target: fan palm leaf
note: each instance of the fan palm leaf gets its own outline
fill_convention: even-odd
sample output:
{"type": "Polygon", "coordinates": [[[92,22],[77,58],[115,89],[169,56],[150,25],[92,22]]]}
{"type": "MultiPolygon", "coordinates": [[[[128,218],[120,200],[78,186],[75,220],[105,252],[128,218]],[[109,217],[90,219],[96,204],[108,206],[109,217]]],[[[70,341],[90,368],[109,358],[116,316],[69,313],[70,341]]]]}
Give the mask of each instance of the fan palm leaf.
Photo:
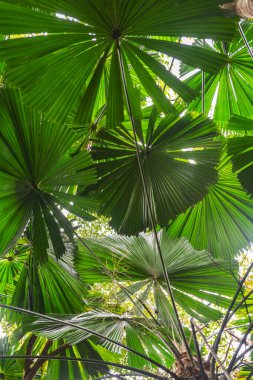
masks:
{"type": "Polygon", "coordinates": [[[233,165],[233,169],[236,173],[241,183],[246,191],[252,196],[253,194],[253,137],[248,135],[248,134],[252,134],[253,128],[253,120],[239,117],[233,117],[228,124],[228,128],[234,130],[234,129],[248,133],[243,136],[231,138],[228,141],[228,153],[231,157],[233,165]]]}
{"type": "MultiPolygon", "coordinates": [[[[169,346],[157,336],[155,328],[152,331],[148,328],[147,323],[144,319],[134,317],[130,315],[121,315],[95,310],[68,319],[66,315],[65,319],[79,326],[87,328],[117,342],[122,343],[126,341],[128,347],[133,349],[149,357],[151,357],[159,363],[165,364],[169,369],[174,361],[173,355],[170,350],[169,346]]],[[[83,331],[66,326],[63,327],[51,322],[40,319],[32,322],[32,329],[35,333],[53,340],[64,339],[71,344],[82,344],[89,339],[95,340],[94,348],[98,347],[98,352],[101,352],[98,345],[101,345],[113,354],[123,354],[123,350],[120,346],[111,343],[104,339],[97,339],[92,336],[92,333],[86,333],[83,331]]],[[[154,366],[146,360],[129,351],[127,357],[128,365],[138,368],[151,368],[154,366]]],[[[113,355],[117,363],[121,356],[113,355]]],[[[103,357],[103,350],[101,354],[103,357]]]]}
{"type": "Polygon", "coordinates": [[[26,37],[3,41],[0,46],[0,59],[7,63],[7,83],[18,85],[24,90],[26,102],[46,113],[52,120],[64,120],[73,108],[77,107],[77,122],[86,124],[91,121],[93,112],[105,103],[108,107],[107,124],[113,127],[123,121],[124,98],[121,77],[121,64],[119,58],[119,46],[126,71],[138,77],[138,81],[152,99],[160,111],[167,112],[172,110],[172,106],[156,83],[157,76],[179,94],[184,100],[189,101],[195,97],[195,92],[167,70],[160,62],[148,53],[146,49],[158,52],[162,51],[161,44],[166,49],[166,54],[186,62],[211,72],[216,71],[225,64],[225,56],[205,49],[187,46],[168,41],[167,36],[178,37],[182,36],[197,37],[207,37],[227,40],[232,38],[235,26],[232,18],[225,18],[216,1],[212,2],[187,0],[177,4],[173,0],[149,1],[137,0],[101,0],[89,1],[71,0],[49,2],[25,1],[21,3],[17,1],[0,1],[0,33],[7,35],[22,34],[26,37]]]}
{"type": "Polygon", "coordinates": [[[8,303],[11,299],[17,282],[21,271],[27,259],[27,251],[25,247],[18,250],[11,250],[10,252],[0,259],[0,292],[2,300],[8,303]]]}
{"type": "MultiPolygon", "coordinates": [[[[1,359],[0,362],[0,377],[1,379],[10,380],[22,380],[23,378],[22,370],[18,364],[17,363],[15,359],[8,358],[10,359],[1,359]]],[[[12,348],[10,343],[7,337],[1,337],[0,342],[0,355],[3,356],[7,355],[11,355],[12,351],[12,348]]]]}
{"type": "Polygon", "coordinates": [[[201,202],[187,210],[186,212],[170,223],[168,230],[170,235],[175,236],[185,236],[196,249],[207,249],[216,258],[224,258],[229,259],[234,257],[241,250],[250,246],[253,238],[252,230],[253,210],[253,202],[243,189],[236,175],[232,170],[232,165],[229,157],[226,152],[226,148],[224,148],[222,159],[218,168],[219,172],[219,178],[216,184],[212,186],[209,192],[201,202]]]}
{"type": "Polygon", "coordinates": [[[0,254],[4,253],[12,247],[23,232],[29,220],[32,219],[33,229],[33,243],[35,259],[39,262],[45,261],[47,257],[48,240],[47,230],[50,236],[56,256],[60,257],[66,250],[62,240],[60,228],[64,229],[67,235],[71,238],[71,225],[59,209],[61,207],[84,218],[93,219],[85,210],[96,210],[96,202],[80,197],[66,193],[66,189],[71,186],[84,185],[89,185],[96,182],[96,174],[94,169],[89,168],[91,161],[88,152],[82,152],[73,158],[69,156],[71,145],[79,138],[69,129],[46,121],[42,115],[30,110],[23,105],[19,91],[5,89],[0,92],[1,101],[0,116],[1,123],[0,140],[0,208],[1,215],[0,228],[0,254]]]}
{"type": "MultiPolygon", "coordinates": [[[[61,352],[61,356],[88,359],[92,358],[101,362],[100,364],[97,363],[92,365],[82,363],[72,362],[71,363],[58,360],[59,361],[48,361],[47,374],[46,372],[45,380],[49,380],[53,379],[58,380],[87,380],[93,378],[95,379],[103,374],[105,375],[109,372],[109,368],[105,365],[103,365],[103,360],[100,354],[97,352],[95,344],[93,348],[92,343],[88,341],[84,341],[79,344],[74,345],[62,351],[61,352]]],[[[57,341],[52,343],[52,350],[57,350],[61,343],[61,341],[57,341]]]]}
{"type": "MultiPolygon", "coordinates": [[[[109,372],[108,367],[103,364],[103,359],[96,349],[96,345],[87,339],[80,344],[72,345],[61,339],[54,341],[48,339],[34,334],[24,332],[25,329],[17,328],[11,341],[13,356],[23,356],[24,358],[20,359],[16,359],[16,365],[20,368],[25,368],[23,378],[30,380],[36,378],[47,380],[53,379],[56,380],[88,380],[109,372]],[[92,358],[99,361],[95,365],[78,362],[79,358],[86,359],[92,358]],[[69,362],[63,359],[66,357],[71,357],[77,360],[69,362]],[[34,360],[32,357],[39,358],[39,360],[34,360]],[[40,358],[44,355],[49,358],[40,358]],[[50,356],[55,358],[50,361],[50,356]]],[[[22,323],[25,327],[25,316],[22,323]]],[[[9,351],[5,351],[6,356],[9,351]]],[[[16,378],[11,379],[15,380],[16,378]]]]}
{"type": "MultiPolygon", "coordinates": [[[[168,273],[176,302],[192,315],[200,319],[217,319],[221,316],[219,312],[202,303],[201,300],[205,300],[213,304],[226,308],[229,304],[226,298],[232,296],[237,286],[233,273],[234,264],[213,260],[206,251],[196,252],[185,238],[178,239],[170,238],[165,231],[159,231],[158,236],[167,272],[168,273]]],[[[157,284],[165,288],[163,269],[160,260],[154,234],[143,234],[138,237],[111,236],[100,239],[85,239],[85,244],[89,249],[80,244],[76,258],[76,268],[82,280],[88,284],[110,282],[111,278],[105,270],[104,266],[110,271],[117,281],[128,283],[136,283],[135,288],[130,287],[129,292],[134,294],[152,283],[155,290],[157,284]],[[89,250],[92,250],[103,264],[103,266],[91,255],[89,250]]],[[[163,290],[158,298],[162,298],[163,290]]],[[[164,301],[164,307],[168,307],[164,301]]]]}
{"type": "Polygon", "coordinates": [[[0,262],[0,277],[1,287],[5,290],[5,294],[11,305],[43,313],[50,313],[69,314],[80,313],[83,309],[83,298],[87,292],[86,287],[82,284],[73,268],[73,257],[71,253],[65,254],[60,260],[56,261],[51,253],[48,261],[35,267],[31,253],[32,249],[29,243],[25,245],[17,247],[2,258],[0,262]],[[75,297],[73,297],[73,289],[75,289],[75,297]],[[10,284],[12,286],[10,292],[10,284]]]}
{"type": "MultiPolygon", "coordinates": [[[[157,225],[167,226],[169,219],[186,210],[188,206],[197,203],[207,193],[209,186],[216,181],[217,173],[215,168],[219,159],[220,142],[214,139],[217,133],[215,124],[211,121],[200,115],[191,114],[181,117],[177,115],[170,115],[159,119],[155,110],[148,109],[143,111],[148,113],[147,119],[142,120],[142,124],[138,124],[138,147],[141,158],[146,184],[153,208],[153,216],[157,225]]],[[[92,195],[101,202],[100,212],[111,217],[111,226],[118,232],[129,235],[138,233],[152,227],[148,206],[139,169],[134,138],[129,121],[113,132],[101,129],[92,144],[92,157],[97,164],[95,166],[100,179],[92,195]]]]}
{"type": "Polygon", "coordinates": [[[40,264],[35,270],[32,261],[23,267],[12,298],[12,305],[27,309],[32,308],[32,310],[43,313],[51,313],[72,314],[80,312],[83,308],[83,298],[86,292],[85,288],[81,283],[76,276],[66,270],[66,266],[63,267],[52,259],[49,259],[46,263],[40,264]],[[75,289],[75,297],[73,297],[73,289],[75,289]]]}
{"type": "MultiPolygon", "coordinates": [[[[220,127],[225,128],[228,120],[234,114],[245,117],[253,117],[253,99],[252,95],[253,87],[252,73],[253,65],[253,61],[241,36],[238,30],[235,38],[229,44],[222,42],[206,43],[206,47],[212,51],[217,51],[221,52],[227,56],[227,64],[218,72],[214,74],[205,74],[205,114],[211,114],[220,127]]],[[[188,67],[182,66],[181,71],[182,75],[188,74],[192,71],[192,76],[185,82],[195,88],[200,90],[202,86],[202,76],[200,71],[196,73],[188,67]]],[[[252,23],[248,21],[244,21],[241,25],[250,46],[253,41],[253,28],[252,23]]],[[[202,106],[202,100],[199,98],[189,106],[189,110],[196,110],[201,112],[202,106]]]]}

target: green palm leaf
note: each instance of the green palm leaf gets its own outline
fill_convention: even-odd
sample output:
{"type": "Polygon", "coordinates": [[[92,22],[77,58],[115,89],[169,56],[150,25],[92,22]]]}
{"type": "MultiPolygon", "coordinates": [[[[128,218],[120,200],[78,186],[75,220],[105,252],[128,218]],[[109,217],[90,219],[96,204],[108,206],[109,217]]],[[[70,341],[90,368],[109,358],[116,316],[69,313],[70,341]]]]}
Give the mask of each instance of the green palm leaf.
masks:
{"type": "MultiPolygon", "coordinates": [[[[20,367],[17,363],[15,359],[1,359],[0,362],[0,377],[1,379],[10,380],[19,380],[23,379],[22,369],[20,367]]],[[[1,337],[0,342],[0,355],[2,356],[11,355],[13,351],[12,350],[13,348],[10,343],[7,337],[1,337]]]]}
{"type": "MultiPolygon", "coordinates": [[[[231,156],[232,161],[233,165],[233,170],[236,172],[241,183],[247,192],[252,196],[253,194],[253,136],[246,136],[232,138],[228,140],[228,152],[231,156]]],[[[248,133],[252,134],[253,121],[249,119],[241,118],[238,117],[231,119],[228,125],[229,129],[235,128],[248,133]]]]}
{"type": "Polygon", "coordinates": [[[241,137],[247,135],[251,136],[253,134],[252,121],[252,120],[245,117],[240,116],[236,115],[233,115],[229,120],[226,126],[226,133],[227,131],[229,137],[241,137]]]}
{"type": "MultiPolygon", "coordinates": [[[[46,380],[87,380],[98,377],[109,372],[108,366],[103,365],[102,358],[93,346],[89,341],[85,341],[75,345],[71,346],[65,350],[61,351],[61,356],[69,357],[73,357],[87,359],[94,359],[102,362],[101,364],[89,365],[89,364],[70,362],[66,362],[58,360],[49,360],[47,370],[46,376],[43,378],[46,380]]],[[[57,349],[60,345],[62,341],[53,342],[52,351],[57,349]]]]}
{"type": "MultiPolygon", "coordinates": [[[[215,167],[218,162],[220,142],[214,140],[216,133],[216,126],[209,120],[202,116],[188,114],[182,117],[175,115],[171,115],[156,121],[156,117],[148,110],[149,115],[138,128],[138,147],[141,157],[147,188],[152,203],[155,222],[161,226],[167,226],[169,218],[174,217],[185,210],[191,205],[201,200],[208,190],[209,186],[215,182],[217,174],[215,167]]],[[[126,122],[124,125],[112,132],[101,129],[92,145],[92,153],[100,179],[94,195],[101,203],[100,212],[112,217],[111,225],[118,232],[131,235],[143,231],[152,226],[137,160],[135,144],[130,122],[126,122]]]]}
{"type": "Polygon", "coordinates": [[[16,90],[2,90],[0,94],[1,101],[0,116],[1,121],[0,142],[0,210],[1,215],[0,228],[0,253],[2,254],[12,247],[23,232],[29,220],[32,219],[34,254],[35,258],[38,262],[45,261],[47,257],[48,239],[47,234],[48,230],[57,258],[65,252],[65,247],[62,240],[60,228],[64,229],[67,235],[71,238],[71,225],[58,207],[58,205],[83,218],[93,219],[85,210],[95,210],[97,203],[85,198],[64,193],[69,186],[90,185],[96,181],[95,169],[90,169],[91,161],[88,153],[84,152],[79,154],[72,159],[69,154],[71,145],[77,140],[77,136],[67,128],[46,121],[41,115],[26,108],[22,103],[20,93],[16,90]]]}
{"type": "Polygon", "coordinates": [[[11,251],[0,259],[0,296],[3,302],[9,303],[10,302],[21,271],[27,259],[27,252],[26,248],[24,248],[19,250],[17,249],[11,251]]]}
{"type": "Polygon", "coordinates": [[[44,313],[74,314],[82,311],[83,307],[83,303],[82,299],[85,294],[86,290],[82,285],[75,274],[67,270],[66,264],[64,265],[59,264],[50,258],[47,262],[39,265],[38,267],[34,268],[32,260],[27,260],[27,265],[23,266],[22,270],[13,295],[12,301],[12,305],[27,309],[32,308],[33,311],[44,313]],[[75,297],[73,297],[73,288],[75,291],[75,297]]]}
{"type": "Polygon", "coordinates": [[[161,111],[166,112],[173,108],[155,81],[157,76],[187,101],[195,98],[195,91],[183,84],[146,51],[150,43],[152,51],[162,51],[160,44],[164,45],[168,54],[172,56],[212,72],[218,70],[225,62],[225,56],[214,52],[168,41],[167,36],[208,37],[218,39],[231,39],[234,32],[234,20],[224,17],[217,1],[212,2],[188,0],[178,3],[171,0],[162,0],[158,2],[151,0],[101,0],[89,1],[69,0],[52,2],[48,1],[39,2],[31,0],[22,2],[5,0],[0,2],[0,33],[7,35],[16,34],[29,35],[21,38],[4,41],[0,44],[0,59],[7,63],[7,83],[21,86],[24,91],[26,101],[44,112],[54,120],[64,120],[73,108],[77,108],[77,122],[82,123],[91,122],[93,112],[106,103],[116,111],[107,113],[107,124],[114,127],[122,121],[124,98],[122,88],[118,53],[121,49],[123,59],[127,64],[125,68],[132,76],[137,75],[138,81],[161,111]],[[31,34],[37,34],[31,38],[31,34]]]}
{"type": "MultiPolygon", "coordinates": [[[[170,238],[165,231],[160,231],[158,236],[167,272],[173,289],[176,302],[181,306],[191,315],[200,319],[217,319],[222,315],[218,312],[200,301],[205,300],[213,304],[226,308],[230,304],[226,297],[232,297],[237,286],[233,276],[233,264],[222,261],[216,261],[211,258],[206,251],[196,252],[185,238],[178,239],[170,238]]],[[[146,288],[151,282],[155,288],[157,284],[165,288],[163,271],[156,244],[154,234],[144,235],[137,237],[112,236],[100,239],[86,239],[85,243],[98,257],[102,262],[113,274],[118,281],[129,283],[140,283],[139,289],[135,288],[135,292],[146,288]]],[[[111,279],[101,266],[85,247],[80,245],[76,258],[76,268],[82,280],[87,283],[111,282],[111,279]]],[[[133,289],[129,288],[130,294],[133,289]]]]}
{"type": "Polygon", "coordinates": [[[240,250],[249,246],[253,239],[252,223],[253,217],[253,202],[243,189],[238,180],[236,175],[232,170],[232,163],[224,150],[222,159],[218,168],[219,172],[219,178],[217,183],[211,187],[210,191],[202,201],[195,206],[189,209],[170,224],[168,231],[173,236],[185,236],[196,249],[207,249],[216,258],[224,257],[228,259],[237,254],[240,250]]]}
{"type": "MultiPolygon", "coordinates": [[[[35,267],[33,259],[31,255],[32,248],[28,241],[25,243],[18,245],[9,253],[0,260],[0,275],[1,289],[3,289],[5,294],[3,296],[5,301],[6,295],[8,301],[11,305],[43,313],[48,313],[71,314],[78,313],[83,310],[83,298],[87,290],[78,278],[73,266],[73,253],[69,252],[63,256],[60,260],[55,260],[54,256],[50,254],[48,261],[35,267]],[[73,289],[75,289],[75,297],[73,297],[73,289]]],[[[15,321],[18,319],[15,313],[15,321]]]]}
{"type": "MultiPolygon", "coordinates": [[[[245,117],[253,117],[253,99],[252,95],[253,87],[252,71],[253,67],[253,61],[238,30],[235,38],[230,44],[218,42],[211,45],[207,44],[207,48],[211,51],[218,51],[227,55],[227,63],[220,71],[215,74],[205,74],[205,114],[212,113],[215,121],[224,129],[227,122],[232,115],[235,114],[245,117]]],[[[185,82],[200,91],[202,84],[202,76],[200,72],[196,73],[192,71],[193,75],[185,82]]],[[[244,21],[241,25],[244,31],[249,44],[252,45],[253,39],[253,27],[252,23],[248,21],[244,21]]],[[[193,102],[188,109],[201,112],[202,106],[201,98],[193,102]]],[[[189,74],[193,69],[182,67],[182,74],[189,74]]]]}
{"type": "MultiPolygon", "coordinates": [[[[169,369],[174,361],[174,359],[169,347],[160,339],[154,327],[152,331],[149,324],[153,322],[148,320],[148,326],[146,320],[142,318],[137,318],[130,315],[120,315],[113,313],[96,310],[67,319],[65,316],[65,320],[73,323],[77,326],[84,327],[100,334],[119,343],[126,342],[128,347],[133,349],[155,360],[159,363],[165,364],[169,369]]],[[[98,343],[112,353],[121,355],[125,354],[124,349],[113,343],[100,339],[95,338],[91,333],[86,333],[83,331],[66,326],[60,326],[58,324],[40,319],[32,322],[32,329],[35,333],[53,340],[64,339],[72,345],[75,344],[83,345],[87,339],[91,339],[96,342],[95,349],[98,343]]],[[[153,364],[131,352],[127,352],[127,357],[128,365],[137,368],[152,368],[153,364]]],[[[114,361],[118,362],[122,356],[114,356],[114,361]]]]}
{"type": "MultiPolygon", "coordinates": [[[[107,366],[103,364],[103,359],[96,349],[96,345],[92,342],[88,340],[84,341],[79,344],[73,345],[67,344],[65,340],[60,339],[56,341],[52,341],[40,336],[36,336],[30,333],[31,325],[28,333],[24,333],[27,321],[25,315],[23,318],[23,327],[25,328],[15,330],[14,336],[17,341],[16,343],[12,338],[12,349],[13,355],[27,355],[27,351],[33,356],[40,357],[40,355],[48,355],[49,359],[43,360],[35,375],[34,367],[39,362],[32,359],[19,359],[17,363],[20,368],[26,368],[26,373],[27,377],[51,380],[88,380],[110,372],[107,366]],[[62,358],[66,357],[88,359],[92,358],[101,362],[94,365],[75,361],[68,362],[62,358]],[[51,356],[58,356],[59,360],[50,360],[50,355],[51,356]]],[[[8,351],[3,354],[7,355],[8,351]]],[[[16,378],[12,378],[12,380],[16,380],[16,378]]]]}

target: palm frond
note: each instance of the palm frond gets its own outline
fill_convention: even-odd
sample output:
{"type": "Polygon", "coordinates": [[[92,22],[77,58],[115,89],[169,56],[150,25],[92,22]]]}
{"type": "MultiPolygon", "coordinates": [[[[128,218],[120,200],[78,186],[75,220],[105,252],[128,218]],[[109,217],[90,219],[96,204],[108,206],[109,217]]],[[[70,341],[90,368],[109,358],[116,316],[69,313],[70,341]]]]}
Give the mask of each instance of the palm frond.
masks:
{"type": "Polygon", "coordinates": [[[249,119],[236,117],[236,118],[231,119],[227,127],[231,129],[236,129],[244,132],[244,136],[239,137],[235,137],[228,140],[228,154],[231,155],[231,159],[233,164],[233,169],[236,173],[242,185],[247,192],[252,196],[253,194],[253,137],[248,135],[253,132],[253,120],[249,119]]]}
{"type": "Polygon", "coordinates": [[[34,255],[37,262],[44,262],[47,258],[48,239],[47,230],[52,242],[56,256],[60,257],[66,251],[61,236],[61,227],[71,239],[72,228],[70,223],[60,210],[61,207],[84,218],[93,219],[86,211],[94,211],[97,206],[97,202],[73,195],[64,193],[69,186],[90,185],[96,182],[96,174],[94,169],[90,168],[91,162],[88,152],[82,152],[74,157],[70,157],[71,147],[78,137],[69,129],[47,121],[38,113],[29,109],[23,105],[21,96],[18,90],[9,90],[5,89],[0,92],[1,103],[0,114],[1,121],[0,144],[0,210],[2,217],[0,223],[0,254],[5,253],[14,245],[23,232],[30,218],[33,224],[33,238],[34,255]]]}
{"type": "MultiPolygon", "coordinates": [[[[220,318],[222,314],[218,310],[203,304],[202,299],[218,307],[225,308],[229,305],[228,297],[232,297],[237,287],[237,283],[234,277],[235,263],[213,260],[206,251],[197,252],[185,238],[177,239],[171,238],[164,230],[158,233],[159,241],[167,271],[171,284],[176,302],[191,315],[203,320],[215,320],[220,318]]],[[[104,265],[116,280],[125,283],[128,291],[128,284],[141,282],[139,289],[129,288],[130,294],[136,295],[132,291],[142,291],[151,283],[155,288],[157,283],[165,289],[163,270],[153,234],[143,234],[138,237],[111,236],[100,239],[85,239],[85,243],[89,249],[79,245],[76,261],[76,268],[82,280],[88,284],[110,282],[112,278],[104,271],[104,265]],[[103,266],[91,255],[89,250],[92,250],[103,264],[103,266]]],[[[155,289],[151,287],[150,294],[155,289]]]]}
{"type": "MultiPolygon", "coordinates": [[[[210,51],[219,52],[227,56],[227,62],[219,71],[214,74],[205,74],[205,114],[211,114],[220,127],[226,129],[226,124],[230,117],[234,114],[245,117],[251,118],[253,115],[253,100],[252,96],[253,82],[251,73],[253,68],[253,61],[238,30],[236,36],[231,43],[220,42],[210,43],[206,43],[206,48],[210,51]]],[[[200,91],[202,84],[202,76],[200,71],[194,74],[194,68],[187,67],[183,65],[181,68],[181,74],[183,75],[192,73],[189,79],[184,82],[200,91]]],[[[253,39],[253,28],[252,23],[248,21],[244,21],[241,25],[244,31],[249,44],[252,45],[253,39]]],[[[202,102],[200,98],[193,101],[188,110],[195,110],[201,113],[202,102]]]]}
{"type": "MultiPolygon", "coordinates": [[[[214,184],[217,178],[216,166],[219,159],[221,143],[213,138],[217,135],[216,124],[201,115],[189,114],[185,116],[171,115],[156,120],[151,113],[147,119],[143,119],[138,128],[138,147],[141,157],[146,184],[153,209],[153,215],[156,225],[167,226],[169,219],[174,217],[184,211],[191,205],[201,200],[208,191],[210,185],[214,184]]],[[[101,203],[100,212],[112,218],[111,225],[117,232],[129,235],[138,233],[152,227],[150,215],[138,165],[135,144],[130,122],[126,123],[112,132],[101,129],[92,145],[92,156],[96,164],[96,168],[99,177],[98,186],[92,187],[90,194],[101,203]]]]}
{"type": "Polygon", "coordinates": [[[229,157],[226,152],[226,146],[223,152],[223,156],[218,168],[219,172],[219,178],[216,184],[212,186],[209,192],[203,200],[195,206],[189,209],[169,225],[169,234],[173,236],[185,236],[196,249],[206,249],[216,258],[224,258],[229,259],[234,257],[241,250],[250,246],[253,238],[252,230],[253,210],[253,202],[243,189],[235,173],[233,173],[232,164],[229,157]]]}
{"type": "Polygon", "coordinates": [[[187,101],[194,99],[196,93],[185,84],[181,84],[176,77],[166,71],[164,66],[150,56],[150,52],[143,50],[143,45],[154,51],[162,51],[161,44],[168,48],[167,53],[172,56],[212,72],[217,70],[225,64],[225,55],[168,41],[167,36],[177,37],[181,36],[230,40],[234,34],[235,20],[225,17],[217,2],[187,0],[177,3],[171,0],[160,0],[159,2],[138,0],[113,0],[55,1],[53,6],[49,1],[40,2],[30,1],[25,2],[2,0],[0,4],[0,33],[7,35],[23,35],[23,38],[12,38],[0,43],[0,59],[6,62],[7,66],[5,82],[9,84],[21,87],[24,92],[24,98],[29,104],[43,112],[52,120],[64,121],[72,109],[77,108],[77,122],[91,122],[93,113],[107,102],[109,110],[106,124],[113,128],[123,120],[124,95],[122,90],[120,72],[120,63],[117,56],[118,44],[120,44],[125,58],[129,60],[128,70],[131,77],[137,76],[138,81],[161,111],[165,112],[174,108],[156,83],[157,77],[172,88],[187,101]]]}
{"type": "MultiPolygon", "coordinates": [[[[154,330],[153,332],[145,327],[145,320],[127,316],[122,316],[112,313],[108,313],[100,311],[91,311],[69,319],[66,315],[65,319],[79,326],[87,328],[119,343],[127,342],[127,346],[143,354],[151,357],[159,363],[167,365],[169,369],[174,361],[173,356],[166,344],[159,339],[154,330]]],[[[32,323],[32,330],[41,336],[45,336],[50,339],[57,340],[63,338],[71,344],[82,344],[88,339],[95,339],[96,344],[101,345],[108,350],[116,354],[123,354],[123,349],[118,346],[107,341],[99,339],[92,338],[92,333],[87,333],[73,328],[60,326],[52,322],[44,321],[42,318],[32,323]]],[[[131,352],[127,353],[128,364],[137,368],[151,368],[153,364],[131,352]]],[[[26,323],[30,324],[32,320],[28,319],[26,323]]],[[[120,356],[114,358],[120,361],[120,356]]]]}

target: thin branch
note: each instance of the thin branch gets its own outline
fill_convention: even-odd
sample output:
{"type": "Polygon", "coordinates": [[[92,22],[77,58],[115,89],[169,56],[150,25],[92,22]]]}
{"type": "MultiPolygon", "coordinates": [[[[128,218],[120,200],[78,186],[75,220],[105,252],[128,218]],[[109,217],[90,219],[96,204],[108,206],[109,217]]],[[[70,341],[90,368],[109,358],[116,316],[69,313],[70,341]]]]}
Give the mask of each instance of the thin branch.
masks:
{"type": "MultiPolygon", "coordinates": [[[[205,72],[206,71],[202,70],[202,113],[205,114],[205,72]]],[[[205,47],[205,38],[203,41],[203,47],[205,47]]]]}
{"type": "MultiPolygon", "coordinates": [[[[246,301],[248,297],[245,296],[244,291],[241,287],[241,292],[242,298],[243,298],[241,302],[243,303],[241,304],[245,304],[245,307],[249,322],[251,323],[252,321],[251,322],[251,317],[249,312],[248,305],[246,301]]],[[[239,285],[239,282],[233,272],[232,271],[232,275],[235,279],[238,285],[239,285]]],[[[237,309],[234,309],[233,314],[235,314],[235,312],[239,309],[235,308],[237,309]]]]}
{"type": "Polygon", "coordinates": [[[159,376],[157,375],[144,370],[135,368],[118,363],[103,361],[92,359],[88,359],[73,357],[54,356],[46,355],[41,356],[35,355],[31,355],[28,357],[25,355],[5,355],[7,356],[0,355],[0,359],[2,360],[7,359],[37,359],[56,360],[63,361],[78,362],[82,362],[87,364],[88,365],[95,365],[95,364],[111,366],[117,368],[119,368],[131,371],[135,371],[135,372],[140,374],[141,375],[148,376],[154,379],[161,380],[166,380],[167,378],[163,376],[159,376]]]}
{"type": "Polygon", "coordinates": [[[178,379],[178,377],[175,373],[156,361],[149,357],[129,347],[110,338],[105,336],[102,334],[89,329],[79,325],[53,317],[36,312],[9,305],[1,304],[0,303],[0,308],[2,308],[12,310],[19,312],[24,313],[38,317],[54,322],[71,327],[75,330],[77,329],[82,331],[87,332],[104,340],[112,343],[128,351],[133,353],[160,368],[164,371],[168,373],[172,376],[172,378],[178,379]]]}
{"type": "Polygon", "coordinates": [[[253,293],[253,288],[247,295],[243,297],[243,299],[236,307],[232,312],[230,315],[230,320],[231,318],[238,310],[245,302],[253,293]]]}
{"type": "MultiPolygon", "coordinates": [[[[237,340],[240,341],[240,338],[238,337],[234,334],[230,333],[231,330],[233,330],[246,327],[249,325],[247,324],[242,324],[244,325],[240,325],[227,328],[224,329],[223,332],[227,332],[237,340]]],[[[207,337],[208,342],[210,339],[220,333],[218,332],[220,331],[217,331],[213,333],[207,337]]]]}
{"type": "Polygon", "coordinates": [[[246,36],[244,32],[240,23],[238,23],[238,28],[242,38],[252,59],[253,59],[253,52],[251,46],[250,46],[246,36]]]}
{"type": "Polygon", "coordinates": [[[195,346],[197,357],[198,362],[200,371],[201,373],[202,380],[208,380],[208,378],[203,365],[203,362],[197,339],[194,323],[194,321],[192,318],[191,323],[192,330],[193,336],[193,338],[195,346]]]}
{"type": "MultiPolygon", "coordinates": [[[[253,350],[253,344],[247,348],[243,353],[236,358],[235,363],[241,359],[249,352],[252,350],[253,350]]],[[[234,367],[233,370],[235,369],[234,367]]]]}
{"type": "Polygon", "coordinates": [[[246,341],[248,336],[253,328],[253,321],[249,326],[246,332],[242,338],[234,354],[228,367],[228,372],[230,373],[232,369],[234,364],[236,361],[238,355],[240,351],[242,346],[244,345],[246,341]]]}
{"type": "MultiPolygon", "coordinates": [[[[175,355],[176,359],[180,361],[180,354],[179,349],[176,345],[176,344],[172,339],[166,332],[165,335],[168,340],[172,345],[172,348],[168,343],[161,334],[159,330],[156,330],[156,334],[157,333],[159,337],[173,353],[175,355]]],[[[157,326],[161,329],[163,329],[163,327],[156,318],[155,318],[150,310],[145,303],[134,294],[130,292],[129,289],[125,288],[126,291],[129,291],[129,292],[132,296],[136,296],[138,302],[142,303],[141,304],[150,316],[157,326]]],[[[153,327],[151,324],[151,332],[153,332],[152,327],[153,327]]],[[[149,330],[150,330],[148,327],[146,328],[149,330]]]]}
{"type": "Polygon", "coordinates": [[[218,363],[223,371],[223,373],[225,377],[227,380],[231,380],[231,378],[229,374],[226,370],[213,349],[209,344],[201,330],[197,325],[194,320],[192,322],[199,333],[207,346],[210,351],[215,359],[218,363]]]}
{"type": "Polygon", "coordinates": [[[148,193],[146,181],[145,177],[141,158],[140,153],[138,148],[137,133],[134,116],[132,110],[129,94],[128,95],[127,83],[121,51],[120,44],[119,40],[117,40],[117,50],[120,67],[124,91],[128,109],[133,131],[136,153],[137,160],[144,192],[148,207],[152,228],[155,238],[159,256],[161,262],[163,273],[168,290],[174,312],[175,313],[178,325],[187,353],[193,364],[194,363],[190,349],[180,320],[175,301],[173,293],[168,274],[166,268],[160,245],[156,229],[156,225],[150,198],[148,193]]]}
{"type": "MultiPolygon", "coordinates": [[[[253,267],[253,262],[249,267],[247,271],[242,279],[239,283],[238,289],[237,290],[230,305],[224,318],[220,329],[214,343],[212,347],[214,353],[217,354],[222,334],[229,321],[233,315],[234,314],[232,311],[238,296],[240,293],[243,286],[253,267]]],[[[213,359],[211,363],[211,373],[213,376],[215,369],[215,356],[213,356],[213,359]]]]}
{"type": "MultiPolygon", "coordinates": [[[[139,307],[136,303],[132,297],[133,294],[126,288],[116,279],[114,274],[108,269],[102,261],[89,247],[84,240],[78,235],[76,231],[74,231],[74,233],[77,237],[81,243],[82,243],[95,259],[102,267],[107,275],[111,278],[111,280],[115,282],[124,293],[127,297],[132,303],[141,313],[148,324],[150,323],[149,319],[147,317],[139,307]]],[[[179,352],[177,347],[171,338],[167,335],[166,335],[171,345],[172,346],[168,346],[176,357],[177,358],[179,358],[179,352]]],[[[157,320],[149,310],[148,308],[142,300],[142,304],[148,313],[159,327],[161,327],[158,321],[157,320]]],[[[160,334],[158,330],[156,330],[159,336],[164,342],[167,346],[167,342],[163,340],[165,339],[164,338],[160,336],[160,334]]]]}
{"type": "MultiPolygon", "coordinates": [[[[240,342],[240,337],[239,337],[233,333],[228,330],[227,332],[228,334],[229,335],[236,340],[238,341],[236,342],[240,342]]],[[[225,329],[224,331],[226,331],[225,329]]]]}
{"type": "Polygon", "coordinates": [[[231,347],[233,343],[233,338],[232,338],[229,343],[228,346],[228,347],[225,354],[224,361],[223,359],[222,364],[226,364],[225,363],[228,357],[231,347]]]}

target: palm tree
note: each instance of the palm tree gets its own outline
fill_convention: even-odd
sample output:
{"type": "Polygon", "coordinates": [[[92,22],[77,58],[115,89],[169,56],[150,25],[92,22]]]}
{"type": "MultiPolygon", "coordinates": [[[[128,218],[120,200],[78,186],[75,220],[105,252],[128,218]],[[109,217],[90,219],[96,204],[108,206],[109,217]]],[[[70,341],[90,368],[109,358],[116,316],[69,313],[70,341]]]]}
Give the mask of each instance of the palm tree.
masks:
{"type": "Polygon", "coordinates": [[[8,330],[11,349],[4,340],[0,378],[49,379],[153,378],[158,379],[232,379],[243,365],[241,375],[250,380],[251,372],[249,354],[252,350],[252,291],[244,286],[251,274],[252,264],[244,274],[239,273],[235,258],[239,251],[248,248],[253,240],[252,132],[252,25],[250,21],[241,22],[226,11],[232,9],[243,18],[251,15],[251,2],[219,0],[180,0],[79,0],[35,1],[1,0],[0,5],[0,161],[0,245],[1,313],[8,330]],[[95,219],[99,215],[107,216],[113,232],[110,237],[84,239],[78,225],[95,219]],[[221,342],[228,337],[232,328],[233,339],[222,357],[221,342]],[[220,327],[208,336],[209,323],[220,327]]]}

